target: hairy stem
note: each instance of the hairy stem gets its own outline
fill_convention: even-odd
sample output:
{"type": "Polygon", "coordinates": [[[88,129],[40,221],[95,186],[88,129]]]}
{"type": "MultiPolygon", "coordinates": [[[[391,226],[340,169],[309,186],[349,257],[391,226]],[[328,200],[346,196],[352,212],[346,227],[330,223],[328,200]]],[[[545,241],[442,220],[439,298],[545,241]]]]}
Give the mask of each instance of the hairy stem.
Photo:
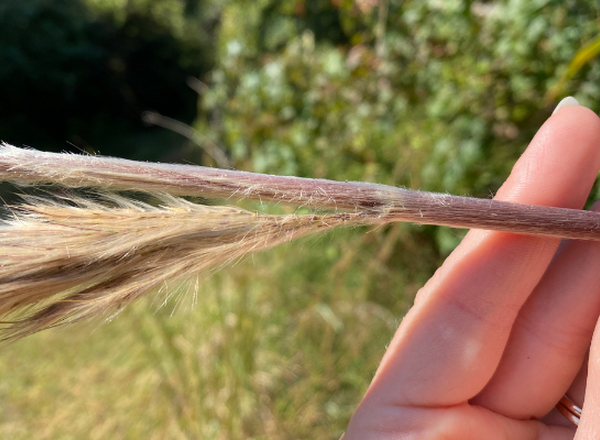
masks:
{"type": "Polygon", "coordinates": [[[361,182],[348,182],[269,175],[196,166],[149,163],[113,158],[43,152],[1,144],[0,149],[0,179],[25,183],[53,182],[70,187],[97,187],[122,190],[160,191],[175,195],[248,199],[327,209],[353,211],[361,216],[365,223],[377,224],[399,221],[464,228],[488,229],[527,234],[600,241],[600,213],[570,209],[538,206],[425,192],[361,182]]]}

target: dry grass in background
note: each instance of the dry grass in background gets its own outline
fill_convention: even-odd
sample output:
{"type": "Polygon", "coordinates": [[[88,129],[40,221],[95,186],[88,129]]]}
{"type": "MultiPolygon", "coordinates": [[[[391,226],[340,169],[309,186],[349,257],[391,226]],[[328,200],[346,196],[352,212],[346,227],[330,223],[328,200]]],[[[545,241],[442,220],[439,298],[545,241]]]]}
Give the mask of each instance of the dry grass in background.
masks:
{"type": "MultiPolygon", "coordinates": [[[[364,282],[378,278],[372,269],[357,271],[368,259],[351,251],[365,237],[341,230],[344,250],[332,245],[332,238],[306,239],[277,248],[201,281],[197,305],[180,307],[172,314],[172,303],[163,308],[149,297],[128,308],[120,317],[107,325],[78,325],[42,332],[9,345],[0,352],[0,375],[9,387],[0,390],[0,437],[18,439],[101,439],[108,438],[131,439],[337,439],[376,368],[386,344],[397,325],[394,312],[367,300],[371,287],[364,282]],[[351,285],[338,285],[335,278],[298,281],[296,273],[315,264],[331,266],[331,270],[353,270],[357,273],[351,285]],[[312,250],[312,259],[302,258],[303,251],[312,250]],[[277,278],[270,277],[275,269],[283,273],[277,278]],[[346,257],[334,264],[342,251],[346,257]],[[314,261],[317,248],[323,253],[314,261]]],[[[401,275],[394,290],[414,291],[416,286],[403,284],[401,275]]],[[[396,304],[394,309],[403,310],[410,299],[396,304]]]]}

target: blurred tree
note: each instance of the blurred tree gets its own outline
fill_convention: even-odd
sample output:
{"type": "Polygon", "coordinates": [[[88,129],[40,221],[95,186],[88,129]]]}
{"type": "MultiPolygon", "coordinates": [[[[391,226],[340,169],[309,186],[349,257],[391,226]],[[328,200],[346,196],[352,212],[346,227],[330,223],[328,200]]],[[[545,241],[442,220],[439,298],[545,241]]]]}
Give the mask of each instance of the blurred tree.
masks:
{"type": "Polygon", "coordinates": [[[211,67],[212,57],[208,34],[214,27],[202,27],[204,16],[197,5],[186,11],[180,1],[143,2],[139,1],[124,2],[56,0],[35,0],[29,1],[7,0],[0,3],[0,21],[3,31],[0,36],[0,134],[4,140],[47,147],[52,145],[62,149],[69,140],[80,146],[103,146],[104,153],[139,156],[134,150],[143,146],[133,145],[125,150],[113,151],[101,140],[131,132],[147,130],[141,122],[141,111],[152,109],[190,122],[196,112],[196,97],[186,84],[187,76],[199,77],[211,67]]]}

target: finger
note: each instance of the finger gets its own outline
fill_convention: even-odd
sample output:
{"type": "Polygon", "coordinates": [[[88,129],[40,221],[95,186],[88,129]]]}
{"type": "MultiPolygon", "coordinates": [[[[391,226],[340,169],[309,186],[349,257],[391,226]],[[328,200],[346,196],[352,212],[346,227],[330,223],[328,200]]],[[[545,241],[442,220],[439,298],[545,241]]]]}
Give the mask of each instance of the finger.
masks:
{"type": "MultiPolygon", "coordinates": [[[[589,356],[586,356],[577,375],[567,391],[564,394],[580,408],[581,408],[584,401],[585,391],[587,382],[588,370],[589,356]]],[[[561,426],[571,428],[574,432],[574,424],[558,410],[556,404],[550,412],[540,419],[541,422],[547,425],[554,426],[561,426]]]]}
{"type": "MultiPolygon", "coordinates": [[[[359,409],[381,406],[447,406],[466,401],[481,391],[496,369],[518,311],[541,277],[558,245],[558,240],[494,232],[472,231],[421,291],[415,307],[408,313],[393,339],[378,371],[359,409]]],[[[596,143],[600,137],[600,121],[590,110],[577,106],[561,110],[546,122],[515,166],[511,175],[499,193],[498,198],[517,202],[581,208],[600,166],[596,143]]]]}
{"type": "MultiPolygon", "coordinates": [[[[568,241],[562,245],[537,287],[524,305],[517,318],[501,361],[493,377],[480,394],[471,402],[508,416],[518,418],[538,418],[549,412],[569,387],[580,369],[589,348],[597,319],[600,314],[600,297],[597,293],[600,282],[600,243],[568,241]]],[[[598,203],[594,209],[600,210],[598,203]]]]}
{"type": "Polygon", "coordinates": [[[583,403],[581,420],[575,436],[575,440],[594,440],[600,438],[600,324],[597,324],[593,335],[589,358],[587,384],[585,394],[585,399],[583,403]]]}

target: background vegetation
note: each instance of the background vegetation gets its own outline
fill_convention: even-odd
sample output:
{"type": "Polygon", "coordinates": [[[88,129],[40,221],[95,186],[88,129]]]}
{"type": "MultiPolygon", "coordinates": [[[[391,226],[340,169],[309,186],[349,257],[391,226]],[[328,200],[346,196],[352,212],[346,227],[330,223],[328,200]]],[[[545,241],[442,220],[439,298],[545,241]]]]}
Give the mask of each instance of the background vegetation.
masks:
{"type": "MultiPolygon", "coordinates": [[[[220,150],[235,168],[271,173],[378,182],[430,190],[487,197],[497,189],[522,150],[561,96],[568,94],[598,112],[600,64],[595,58],[600,11],[595,1],[334,0],[2,0],[0,10],[0,138],[14,144],[54,150],[79,149],[141,159],[215,163],[212,152],[220,150]],[[145,121],[168,123],[156,113],[193,125],[186,138],[142,121],[144,111],[156,112],[145,121]]],[[[155,439],[338,439],[370,380],[387,344],[416,292],[462,237],[462,232],[442,228],[397,225],[373,230],[344,230],[286,245],[209,276],[201,276],[196,304],[189,297],[163,308],[160,295],[138,303],[113,322],[48,331],[0,349],[0,437],[19,439],[144,438],[155,439]]]]}

